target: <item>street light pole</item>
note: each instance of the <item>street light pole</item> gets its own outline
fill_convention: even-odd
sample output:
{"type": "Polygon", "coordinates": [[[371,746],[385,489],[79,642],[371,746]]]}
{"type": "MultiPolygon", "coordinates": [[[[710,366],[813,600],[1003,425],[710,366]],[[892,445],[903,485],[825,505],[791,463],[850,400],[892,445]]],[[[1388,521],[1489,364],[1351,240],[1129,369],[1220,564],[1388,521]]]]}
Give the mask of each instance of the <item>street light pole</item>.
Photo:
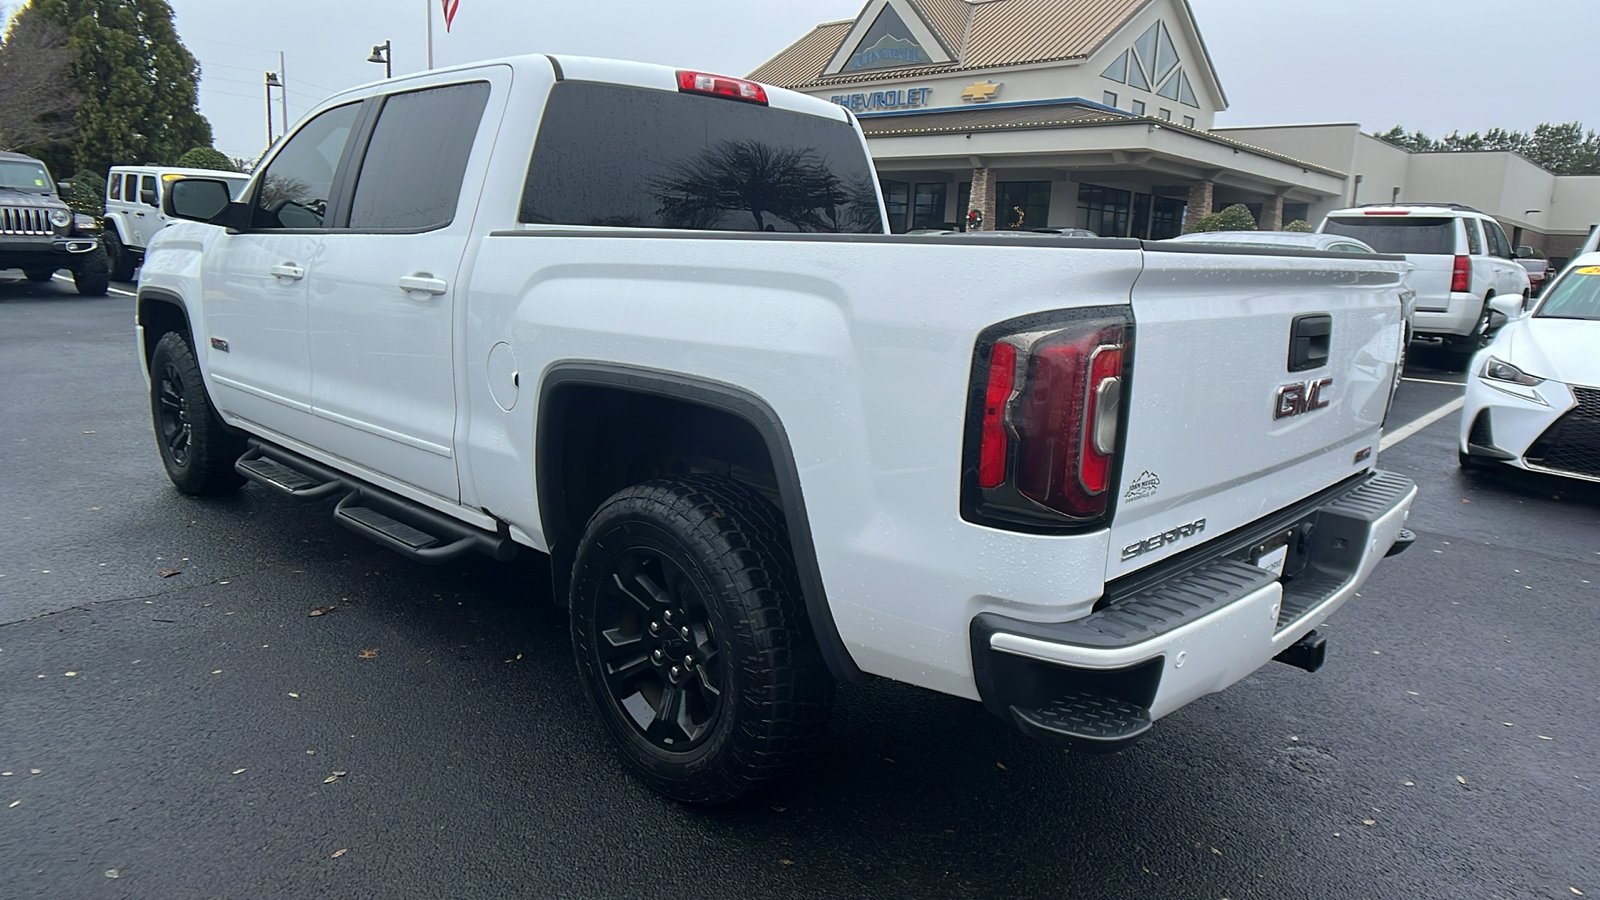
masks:
{"type": "Polygon", "coordinates": [[[425,5],[427,12],[427,66],[428,70],[432,70],[434,66],[433,45],[433,23],[432,12],[434,5],[433,0],[425,0],[425,5]]]}
{"type": "Polygon", "coordinates": [[[385,79],[392,78],[392,42],[387,40],[381,45],[375,45],[367,61],[371,63],[385,65],[385,79]]]}

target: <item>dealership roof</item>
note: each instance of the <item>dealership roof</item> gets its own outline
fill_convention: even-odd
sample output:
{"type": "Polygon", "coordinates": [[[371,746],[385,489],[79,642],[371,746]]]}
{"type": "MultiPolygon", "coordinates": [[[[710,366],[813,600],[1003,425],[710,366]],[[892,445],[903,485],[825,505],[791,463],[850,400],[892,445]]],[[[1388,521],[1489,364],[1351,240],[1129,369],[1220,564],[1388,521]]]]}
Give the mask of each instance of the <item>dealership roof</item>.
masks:
{"type": "Polygon", "coordinates": [[[804,87],[840,81],[856,82],[1086,58],[1107,41],[1129,19],[1153,0],[908,0],[949,52],[954,62],[823,77],[828,64],[856,23],[852,20],[822,24],[751,73],[752,80],[788,87],[804,87]]]}
{"type": "Polygon", "coordinates": [[[1163,129],[1177,134],[1299,167],[1305,170],[1342,178],[1348,173],[1231,138],[1152,117],[1141,117],[1096,105],[1070,101],[1061,103],[1021,104],[1013,106],[971,107],[900,114],[872,114],[860,116],[858,120],[866,138],[879,138],[1050,129],[1079,126],[1142,125],[1154,129],[1163,129]]]}

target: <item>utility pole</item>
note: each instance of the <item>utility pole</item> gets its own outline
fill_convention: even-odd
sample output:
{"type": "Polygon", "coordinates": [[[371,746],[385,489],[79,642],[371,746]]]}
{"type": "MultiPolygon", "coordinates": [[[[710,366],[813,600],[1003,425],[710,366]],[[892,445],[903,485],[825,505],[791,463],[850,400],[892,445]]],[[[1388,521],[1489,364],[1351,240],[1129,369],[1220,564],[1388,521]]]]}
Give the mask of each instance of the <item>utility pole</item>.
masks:
{"type": "Polygon", "coordinates": [[[424,0],[427,13],[427,68],[431,71],[434,67],[433,44],[433,21],[432,16],[433,0],[424,0]]]}
{"type": "Polygon", "coordinates": [[[271,72],[265,72],[265,86],[268,140],[267,148],[271,148],[275,142],[273,119],[272,98],[272,88],[279,85],[279,77],[277,73],[271,72]]]}

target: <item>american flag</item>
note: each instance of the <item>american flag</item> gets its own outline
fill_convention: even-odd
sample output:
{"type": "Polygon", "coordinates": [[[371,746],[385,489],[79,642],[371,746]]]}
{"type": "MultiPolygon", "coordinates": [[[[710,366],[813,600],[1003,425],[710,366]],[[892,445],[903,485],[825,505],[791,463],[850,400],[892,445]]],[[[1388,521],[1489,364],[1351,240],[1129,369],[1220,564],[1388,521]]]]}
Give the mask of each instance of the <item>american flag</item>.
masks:
{"type": "Polygon", "coordinates": [[[450,31],[453,20],[458,10],[459,4],[459,0],[441,0],[447,29],[447,33],[450,31]]]}

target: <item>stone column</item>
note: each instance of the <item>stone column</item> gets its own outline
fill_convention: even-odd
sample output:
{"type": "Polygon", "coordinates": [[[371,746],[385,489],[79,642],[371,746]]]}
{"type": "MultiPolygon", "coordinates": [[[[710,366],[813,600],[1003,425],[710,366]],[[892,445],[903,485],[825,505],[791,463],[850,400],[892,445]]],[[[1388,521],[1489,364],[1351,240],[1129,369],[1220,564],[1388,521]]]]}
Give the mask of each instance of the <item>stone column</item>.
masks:
{"type": "MultiPolygon", "coordinates": [[[[981,210],[983,217],[983,224],[976,230],[991,231],[996,229],[996,216],[997,184],[994,172],[989,168],[974,168],[972,175],[972,185],[969,203],[971,209],[981,210]]],[[[962,210],[961,214],[964,223],[968,210],[962,210]]]]}
{"type": "Polygon", "coordinates": [[[1200,219],[1213,214],[1214,192],[1214,184],[1209,181],[1201,181],[1192,185],[1189,192],[1183,230],[1184,233],[1192,233],[1195,229],[1195,225],[1200,219]]]}
{"type": "Polygon", "coordinates": [[[1275,195],[1267,198],[1263,203],[1258,229],[1265,231],[1281,231],[1283,227],[1284,198],[1280,195],[1275,195]]]}

